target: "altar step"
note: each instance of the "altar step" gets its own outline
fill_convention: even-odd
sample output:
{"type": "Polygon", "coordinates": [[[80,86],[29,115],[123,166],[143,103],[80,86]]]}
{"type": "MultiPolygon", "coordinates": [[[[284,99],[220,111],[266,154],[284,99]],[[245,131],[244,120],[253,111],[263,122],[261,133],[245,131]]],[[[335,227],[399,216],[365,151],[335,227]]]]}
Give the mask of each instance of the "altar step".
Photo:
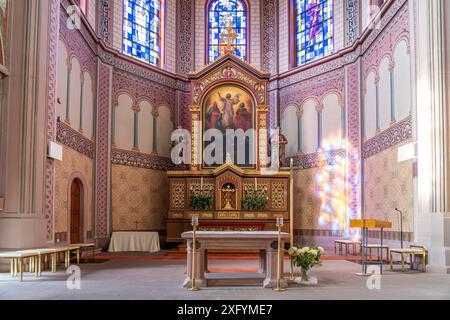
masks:
{"type": "Polygon", "coordinates": [[[205,277],[207,282],[208,287],[214,286],[215,287],[225,286],[229,287],[230,286],[262,286],[263,282],[265,278],[265,274],[261,273],[237,272],[231,273],[205,273],[205,277]]]}

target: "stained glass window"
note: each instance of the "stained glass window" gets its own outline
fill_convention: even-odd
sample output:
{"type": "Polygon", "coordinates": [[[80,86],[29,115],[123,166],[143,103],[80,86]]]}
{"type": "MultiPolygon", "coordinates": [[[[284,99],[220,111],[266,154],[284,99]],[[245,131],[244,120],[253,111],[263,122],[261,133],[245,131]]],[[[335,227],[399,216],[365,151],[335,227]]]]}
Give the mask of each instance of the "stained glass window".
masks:
{"type": "Polygon", "coordinates": [[[297,65],[301,65],[306,63],[328,55],[333,52],[333,0],[295,0],[296,20],[296,41],[297,65]]]}
{"type": "Polygon", "coordinates": [[[235,54],[243,60],[247,60],[247,10],[243,1],[237,0],[215,0],[210,3],[208,12],[209,40],[208,61],[211,62],[220,57],[224,49],[224,43],[221,44],[221,35],[224,31],[226,32],[225,28],[229,25],[233,28],[237,36],[234,42],[234,48],[235,54]]]}
{"type": "Polygon", "coordinates": [[[161,0],[124,0],[124,6],[123,15],[124,19],[123,28],[123,53],[154,65],[160,66],[161,54],[161,0]]]}

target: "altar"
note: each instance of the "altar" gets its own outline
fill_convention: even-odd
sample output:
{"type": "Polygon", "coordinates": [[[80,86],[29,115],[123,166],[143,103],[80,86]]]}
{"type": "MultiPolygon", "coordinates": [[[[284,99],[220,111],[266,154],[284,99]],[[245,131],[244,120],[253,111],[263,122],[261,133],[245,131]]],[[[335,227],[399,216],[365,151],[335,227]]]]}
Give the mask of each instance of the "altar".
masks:
{"type": "MultiPolygon", "coordinates": [[[[191,287],[192,283],[192,273],[194,273],[196,286],[200,287],[217,286],[224,286],[260,285],[266,288],[272,288],[277,287],[277,271],[278,262],[281,267],[280,274],[283,275],[283,255],[278,255],[278,232],[273,231],[259,232],[224,232],[198,231],[196,234],[195,258],[194,271],[192,267],[192,252],[193,232],[187,232],[183,233],[182,238],[187,240],[188,247],[187,266],[187,276],[183,285],[185,287],[191,287]],[[213,250],[216,249],[244,249],[259,250],[259,272],[255,273],[210,273],[208,270],[208,250],[213,250]]],[[[281,233],[281,248],[289,239],[289,233],[281,233]]],[[[283,276],[280,282],[280,287],[287,287],[287,282],[283,276]]]]}
{"type": "Polygon", "coordinates": [[[168,171],[170,198],[167,222],[167,242],[183,242],[182,233],[193,229],[190,223],[193,216],[199,217],[199,231],[276,231],[275,222],[276,218],[283,217],[285,222],[284,231],[292,233],[292,205],[291,201],[293,189],[290,171],[279,167],[283,162],[285,138],[279,147],[279,157],[272,159],[269,140],[271,136],[268,115],[270,110],[268,92],[269,73],[255,68],[232,53],[225,53],[218,59],[198,71],[187,75],[191,85],[191,99],[188,107],[189,113],[190,149],[183,154],[184,159],[189,158],[188,169],[168,171]],[[275,170],[270,170],[275,162],[277,165],[275,170]]]}

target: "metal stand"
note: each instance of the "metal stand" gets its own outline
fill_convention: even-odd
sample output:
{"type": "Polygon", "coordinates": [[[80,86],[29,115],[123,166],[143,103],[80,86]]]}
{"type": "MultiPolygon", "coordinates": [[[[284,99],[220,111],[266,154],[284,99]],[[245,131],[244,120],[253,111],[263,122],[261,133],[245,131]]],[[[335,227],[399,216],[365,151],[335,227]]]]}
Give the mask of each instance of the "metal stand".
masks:
{"type": "Polygon", "coordinates": [[[278,236],[278,244],[277,263],[277,287],[273,291],[282,292],[286,290],[280,286],[281,278],[281,271],[283,260],[283,258],[281,250],[281,228],[283,225],[283,218],[277,218],[278,236]]]}
{"type": "Polygon", "coordinates": [[[196,237],[196,229],[198,225],[198,217],[193,217],[191,223],[193,227],[193,231],[192,250],[192,254],[191,273],[191,288],[188,289],[188,291],[199,291],[200,289],[195,286],[195,257],[196,237]]]}
{"type": "Polygon", "coordinates": [[[362,272],[360,273],[356,273],[356,275],[363,276],[370,276],[373,274],[367,272],[367,265],[370,264],[379,264],[380,268],[380,276],[383,272],[383,254],[384,234],[384,229],[383,227],[379,228],[381,229],[381,237],[380,241],[381,245],[380,252],[380,257],[379,255],[380,260],[376,261],[373,261],[369,262],[367,258],[368,242],[368,229],[365,225],[365,221],[363,222],[362,233],[362,246],[363,250],[362,263],[362,272]]]}

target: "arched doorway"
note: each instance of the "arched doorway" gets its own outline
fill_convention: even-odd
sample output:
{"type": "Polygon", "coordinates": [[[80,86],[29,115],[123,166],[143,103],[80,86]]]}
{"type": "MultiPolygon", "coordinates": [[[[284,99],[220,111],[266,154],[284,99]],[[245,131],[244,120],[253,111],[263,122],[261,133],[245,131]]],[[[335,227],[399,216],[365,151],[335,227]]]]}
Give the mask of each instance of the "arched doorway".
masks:
{"type": "Polygon", "coordinates": [[[83,217],[82,210],[82,182],[78,179],[73,179],[70,189],[70,232],[70,243],[78,243],[82,242],[81,230],[83,230],[82,225],[82,215],[83,217]]]}

